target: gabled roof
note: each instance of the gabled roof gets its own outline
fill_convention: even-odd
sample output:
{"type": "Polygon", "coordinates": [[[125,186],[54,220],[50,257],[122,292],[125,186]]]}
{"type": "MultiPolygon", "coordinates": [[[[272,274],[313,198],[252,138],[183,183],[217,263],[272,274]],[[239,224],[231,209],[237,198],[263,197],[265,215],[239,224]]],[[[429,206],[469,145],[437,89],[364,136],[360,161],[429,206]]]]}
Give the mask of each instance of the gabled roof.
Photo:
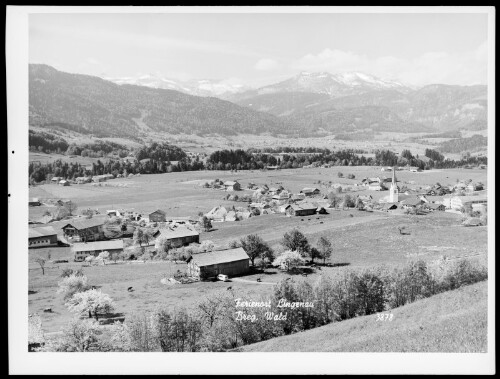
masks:
{"type": "Polygon", "coordinates": [[[167,213],[159,209],[157,210],[156,210],[150,213],[150,215],[153,214],[158,213],[163,215],[167,215],[165,214],[167,213]]]}
{"type": "Polygon", "coordinates": [[[72,248],[75,252],[77,251],[82,252],[89,251],[102,250],[106,250],[123,249],[123,240],[111,240],[109,241],[101,241],[82,243],[74,243],[72,248]]]}
{"type": "Polygon", "coordinates": [[[57,235],[57,234],[56,230],[52,227],[50,225],[46,227],[29,228],[29,238],[33,238],[57,235]]]}
{"type": "Polygon", "coordinates": [[[306,193],[318,191],[318,192],[321,191],[317,188],[313,188],[305,187],[307,188],[303,188],[300,192],[306,193]]]}
{"type": "Polygon", "coordinates": [[[236,184],[240,184],[236,181],[227,181],[223,183],[225,187],[226,186],[232,186],[236,184]]]}
{"type": "Polygon", "coordinates": [[[217,251],[195,254],[190,257],[187,261],[188,263],[192,260],[200,267],[207,266],[224,263],[232,262],[249,259],[249,257],[243,248],[239,247],[239,248],[217,251]]]}
{"type": "Polygon", "coordinates": [[[316,210],[318,207],[308,203],[301,203],[297,204],[290,204],[286,207],[285,208],[286,210],[289,206],[290,207],[295,211],[304,210],[312,210],[312,209],[316,210]]]}
{"type": "Polygon", "coordinates": [[[186,226],[177,226],[175,227],[167,227],[158,229],[159,234],[160,232],[160,237],[165,237],[168,239],[180,238],[184,237],[193,236],[199,236],[199,233],[197,231],[186,226]]]}
{"type": "Polygon", "coordinates": [[[419,199],[406,199],[408,200],[404,200],[403,203],[405,205],[415,206],[419,205],[423,203],[423,200],[419,199]]]}
{"type": "Polygon", "coordinates": [[[97,218],[93,217],[89,219],[85,218],[80,218],[71,220],[65,225],[61,228],[63,229],[68,226],[71,226],[78,230],[86,229],[92,227],[104,225],[104,220],[99,218],[97,218]]]}

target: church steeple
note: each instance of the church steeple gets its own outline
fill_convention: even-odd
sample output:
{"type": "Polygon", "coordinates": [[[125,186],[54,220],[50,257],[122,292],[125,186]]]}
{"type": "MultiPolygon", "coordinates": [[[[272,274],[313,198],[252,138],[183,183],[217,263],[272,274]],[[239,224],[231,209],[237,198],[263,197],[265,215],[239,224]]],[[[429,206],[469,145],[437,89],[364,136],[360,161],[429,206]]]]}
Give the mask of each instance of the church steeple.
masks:
{"type": "Polygon", "coordinates": [[[393,167],[392,183],[391,184],[389,198],[389,202],[394,203],[399,201],[398,198],[399,191],[398,190],[396,177],[395,173],[396,169],[397,168],[393,167]]]}

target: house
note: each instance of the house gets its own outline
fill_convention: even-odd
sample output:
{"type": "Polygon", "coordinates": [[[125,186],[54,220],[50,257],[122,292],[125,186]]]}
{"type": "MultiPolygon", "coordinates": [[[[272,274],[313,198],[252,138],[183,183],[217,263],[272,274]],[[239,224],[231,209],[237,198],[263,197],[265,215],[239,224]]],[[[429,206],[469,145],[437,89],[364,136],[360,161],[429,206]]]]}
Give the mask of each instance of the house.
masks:
{"type": "Polygon", "coordinates": [[[55,183],[59,183],[59,181],[65,179],[61,177],[52,177],[51,182],[55,183]]]}
{"type": "Polygon", "coordinates": [[[305,194],[307,196],[311,196],[316,195],[320,193],[320,190],[317,188],[304,188],[299,192],[305,194]]]}
{"type": "Polygon", "coordinates": [[[481,183],[472,183],[472,182],[466,187],[467,191],[471,192],[484,190],[484,185],[481,183]]]}
{"type": "Polygon", "coordinates": [[[445,205],[441,204],[433,203],[427,203],[426,202],[425,207],[433,211],[445,211],[445,205]]]}
{"type": "Polygon", "coordinates": [[[41,204],[38,198],[31,198],[33,199],[29,200],[29,206],[40,206],[41,204]]]}
{"type": "Polygon", "coordinates": [[[485,195],[481,195],[477,196],[456,196],[451,198],[451,201],[450,206],[452,209],[459,210],[463,207],[469,204],[474,208],[481,204],[487,204],[487,196],[485,195]]]}
{"type": "Polygon", "coordinates": [[[418,167],[412,167],[414,166],[410,167],[407,169],[411,172],[422,172],[422,169],[418,167]]]}
{"type": "Polygon", "coordinates": [[[157,239],[163,237],[170,241],[171,245],[174,247],[179,247],[188,245],[191,243],[199,243],[199,233],[192,227],[185,225],[175,225],[167,227],[158,229],[158,231],[153,234],[153,237],[157,239]]]}
{"type": "Polygon", "coordinates": [[[237,191],[241,190],[241,184],[236,181],[227,181],[223,183],[224,186],[226,191],[237,191]]]}
{"type": "Polygon", "coordinates": [[[377,182],[373,182],[368,185],[368,190],[378,191],[382,191],[386,189],[381,183],[377,182]]]}
{"type": "Polygon", "coordinates": [[[70,185],[69,181],[65,180],[60,180],[58,184],[64,186],[68,186],[70,185]]]}
{"type": "Polygon", "coordinates": [[[390,202],[382,204],[381,209],[386,211],[393,210],[397,209],[397,203],[391,203],[390,202]]]}
{"type": "Polygon", "coordinates": [[[107,216],[112,217],[120,217],[123,215],[117,210],[107,210],[106,212],[107,216]]]}
{"type": "Polygon", "coordinates": [[[228,212],[226,208],[221,206],[216,206],[218,207],[215,207],[205,215],[208,218],[215,222],[223,222],[228,212]]]}
{"type": "Polygon", "coordinates": [[[57,246],[57,233],[55,229],[49,226],[45,227],[29,228],[28,243],[28,247],[31,248],[53,246],[57,246]]]}
{"type": "Polygon", "coordinates": [[[92,178],[90,177],[77,177],[76,179],[75,177],[75,182],[78,184],[88,183],[92,182],[92,178]]]}
{"type": "Polygon", "coordinates": [[[91,255],[98,256],[102,252],[106,251],[110,253],[119,253],[123,252],[123,240],[112,240],[108,241],[86,242],[72,244],[72,250],[74,254],[74,261],[79,262],[84,261],[86,257],[91,255]]]}
{"type": "Polygon", "coordinates": [[[163,211],[158,209],[158,210],[155,211],[149,214],[149,221],[152,222],[165,222],[166,220],[166,213],[163,211]]]}
{"type": "Polygon", "coordinates": [[[407,199],[402,202],[402,207],[407,209],[410,208],[415,208],[420,205],[421,205],[425,202],[424,201],[418,198],[415,198],[411,199],[407,199]]]}
{"type": "Polygon", "coordinates": [[[289,205],[285,207],[285,213],[289,215],[298,216],[302,216],[313,215],[317,212],[317,207],[313,205],[305,203],[300,203],[298,204],[289,204],[289,205]]]}
{"type": "Polygon", "coordinates": [[[76,239],[76,240],[85,241],[99,240],[104,238],[104,220],[100,217],[93,217],[89,219],[85,218],[79,218],[71,220],[69,223],[62,227],[65,236],[76,239]]]}
{"type": "Polygon", "coordinates": [[[230,277],[247,273],[249,270],[249,257],[243,248],[239,247],[239,248],[217,251],[195,254],[189,257],[187,261],[187,273],[189,276],[202,279],[210,277],[215,277],[219,274],[224,274],[230,276],[230,277]]]}

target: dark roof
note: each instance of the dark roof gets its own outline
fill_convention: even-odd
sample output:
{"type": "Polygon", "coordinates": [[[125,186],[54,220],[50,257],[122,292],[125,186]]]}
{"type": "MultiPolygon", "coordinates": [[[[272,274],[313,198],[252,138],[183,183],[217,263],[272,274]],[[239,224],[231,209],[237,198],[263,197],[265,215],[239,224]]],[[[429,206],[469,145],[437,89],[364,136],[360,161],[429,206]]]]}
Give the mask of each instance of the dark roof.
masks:
{"type": "Polygon", "coordinates": [[[305,193],[313,192],[318,191],[318,192],[321,191],[317,188],[311,188],[305,187],[307,188],[303,188],[300,192],[305,193]]]}
{"type": "Polygon", "coordinates": [[[66,228],[67,226],[71,226],[78,230],[86,229],[89,228],[97,226],[104,225],[104,220],[97,218],[93,217],[89,219],[85,218],[80,218],[72,220],[67,224],[62,227],[62,229],[66,228]]]}
{"type": "Polygon", "coordinates": [[[29,238],[33,238],[57,235],[57,233],[54,228],[53,228],[49,226],[47,227],[46,227],[29,228],[29,238]]]}
{"type": "Polygon", "coordinates": [[[123,240],[112,240],[108,241],[101,241],[81,243],[73,243],[73,251],[85,251],[106,250],[123,249],[123,240]]]}
{"type": "Polygon", "coordinates": [[[164,215],[166,215],[166,212],[163,211],[158,209],[158,210],[155,211],[150,213],[150,215],[153,214],[158,213],[164,215]]]}
{"type": "Polygon", "coordinates": [[[243,248],[239,247],[239,248],[217,251],[195,254],[191,256],[188,260],[188,262],[192,260],[200,267],[207,266],[224,263],[237,261],[250,259],[249,257],[243,248]]]}

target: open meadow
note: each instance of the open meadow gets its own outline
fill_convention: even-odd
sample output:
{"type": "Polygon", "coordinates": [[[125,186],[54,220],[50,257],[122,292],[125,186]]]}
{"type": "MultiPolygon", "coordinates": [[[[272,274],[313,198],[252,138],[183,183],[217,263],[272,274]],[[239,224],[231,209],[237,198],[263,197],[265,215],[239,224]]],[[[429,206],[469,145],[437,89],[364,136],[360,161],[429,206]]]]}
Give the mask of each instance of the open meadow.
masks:
{"type": "MultiPolygon", "coordinates": [[[[438,212],[419,216],[407,215],[402,212],[367,212],[355,210],[330,210],[328,214],[299,217],[288,217],[282,214],[263,215],[236,222],[214,222],[212,232],[201,232],[200,241],[212,240],[217,248],[224,248],[231,242],[253,233],[258,234],[274,248],[279,247],[283,234],[295,227],[299,228],[314,246],[322,235],[332,241],[334,252],[325,266],[310,268],[308,276],[302,279],[314,282],[321,275],[337,275],[347,269],[362,269],[381,265],[396,266],[415,259],[434,260],[444,255],[454,259],[468,256],[485,257],[487,253],[487,227],[466,228],[460,225],[462,216],[454,213],[438,212]],[[406,235],[402,235],[397,228],[405,226],[406,235]]],[[[270,187],[280,185],[295,193],[306,187],[317,187],[325,194],[331,183],[339,183],[344,187],[351,186],[354,194],[370,194],[376,199],[387,195],[387,191],[375,192],[353,186],[365,177],[392,175],[375,167],[342,167],[316,168],[273,171],[204,171],[135,176],[129,179],[114,179],[97,186],[90,184],[72,185],[67,187],[51,184],[30,187],[30,197],[38,197],[41,201],[67,199],[77,202],[78,212],[87,208],[98,209],[103,212],[108,209],[128,209],[144,214],[161,208],[170,216],[197,216],[199,212],[205,213],[216,206],[245,206],[245,203],[222,200],[228,192],[199,186],[211,179],[238,180],[245,189],[248,183],[266,184],[270,187]],[[348,173],[355,174],[355,179],[346,179],[348,173]],[[342,172],[344,177],[338,177],[338,172],[342,172]]],[[[218,282],[200,282],[188,284],[162,284],[160,280],[186,268],[186,264],[160,261],[128,263],[120,262],[99,266],[83,267],[91,285],[99,287],[114,299],[117,312],[126,316],[136,312],[151,311],[160,306],[170,308],[193,308],[197,302],[218,291],[225,291],[230,286],[235,293],[254,298],[266,297],[272,293],[274,283],[292,275],[273,268],[267,269],[265,273],[255,271],[249,275],[233,279],[230,283],[218,282]],[[127,287],[134,287],[134,292],[128,292],[127,287]]],[[[62,297],[56,293],[63,268],[80,268],[85,264],[74,262],[70,247],[29,249],[29,301],[29,313],[40,313],[45,332],[58,332],[73,316],[64,306],[62,297]],[[44,274],[34,259],[38,256],[46,257],[51,256],[46,265],[44,274]],[[52,263],[61,259],[67,259],[70,263],[52,263]],[[52,308],[53,313],[43,313],[44,308],[52,308]]],[[[455,169],[418,172],[397,171],[398,184],[412,182],[409,186],[418,187],[440,183],[444,185],[467,179],[486,183],[486,170],[476,170],[455,169]]],[[[40,217],[50,206],[30,207],[30,218],[40,217]]],[[[52,224],[57,228],[62,227],[65,221],[52,224]]],[[[253,192],[243,189],[238,195],[253,192]]]]}

